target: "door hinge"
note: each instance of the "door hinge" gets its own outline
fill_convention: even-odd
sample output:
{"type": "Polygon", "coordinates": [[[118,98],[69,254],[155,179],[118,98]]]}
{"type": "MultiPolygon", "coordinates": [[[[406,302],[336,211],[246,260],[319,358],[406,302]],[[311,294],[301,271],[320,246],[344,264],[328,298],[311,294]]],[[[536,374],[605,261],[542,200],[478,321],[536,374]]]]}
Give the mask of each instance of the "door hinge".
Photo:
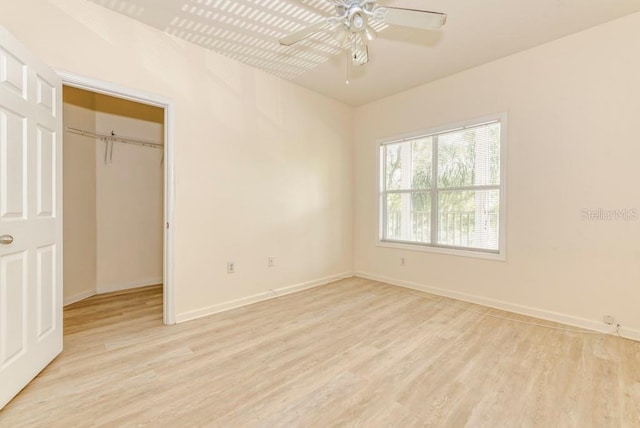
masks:
{"type": "Polygon", "coordinates": [[[166,228],[169,229],[169,222],[166,222],[166,228]]]}

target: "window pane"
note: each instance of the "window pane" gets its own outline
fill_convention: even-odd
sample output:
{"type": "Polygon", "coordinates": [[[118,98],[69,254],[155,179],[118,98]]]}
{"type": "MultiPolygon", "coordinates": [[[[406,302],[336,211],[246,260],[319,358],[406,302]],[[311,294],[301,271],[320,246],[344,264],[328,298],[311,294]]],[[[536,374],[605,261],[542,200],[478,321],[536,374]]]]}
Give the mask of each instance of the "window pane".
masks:
{"type": "Polygon", "coordinates": [[[494,190],[462,191],[441,191],[438,195],[438,244],[452,246],[491,250],[499,250],[499,200],[500,190],[494,190]]]}
{"type": "Polygon", "coordinates": [[[432,186],[432,137],[411,141],[412,163],[412,189],[430,189],[432,186]]]}
{"type": "Polygon", "coordinates": [[[431,229],[430,225],[431,207],[431,198],[429,193],[421,192],[410,192],[408,193],[391,193],[386,195],[386,217],[387,221],[385,233],[385,239],[390,240],[423,243],[430,243],[430,237],[431,229]]]}
{"type": "Polygon", "coordinates": [[[385,190],[392,190],[429,189],[432,184],[432,137],[399,143],[387,144],[383,146],[385,157],[385,190]]]}
{"type": "Polygon", "coordinates": [[[402,232],[402,226],[401,222],[402,218],[402,194],[398,193],[394,193],[386,195],[386,225],[385,238],[392,240],[401,240],[402,232]]]}
{"type": "Polygon", "coordinates": [[[443,187],[459,187],[479,185],[499,185],[500,175],[500,123],[492,124],[438,135],[438,186],[443,187]]]}
{"type": "Polygon", "coordinates": [[[423,243],[431,243],[431,197],[430,193],[413,193],[412,198],[411,225],[412,227],[411,234],[411,241],[423,243]]]}
{"type": "Polygon", "coordinates": [[[401,189],[402,173],[402,160],[401,153],[402,143],[398,143],[396,144],[388,144],[383,146],[385,153],[385,170],[386,174],[385,181],[385,189],[390,190],[397,190],[401,189]]]}
{"type": "Polygon", "coordinates": [[[489,176],[489,185],[500,185],[500,160],[501,152],[500,154],[501,128],[501,123],[495,123],[488,126],[488,139],[489,161],[490,174],[489,176]]]}

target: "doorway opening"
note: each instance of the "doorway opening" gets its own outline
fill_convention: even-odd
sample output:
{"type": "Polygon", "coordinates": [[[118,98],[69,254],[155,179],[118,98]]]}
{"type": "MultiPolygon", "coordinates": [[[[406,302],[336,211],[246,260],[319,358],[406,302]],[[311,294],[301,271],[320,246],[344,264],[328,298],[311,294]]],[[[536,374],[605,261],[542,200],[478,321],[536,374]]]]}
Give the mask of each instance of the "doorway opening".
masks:
{"type": "Polygon", "coordinates": [[[97,294],[102,294],[162,284],[164,324],[175,324],[171,275],[173,262],[172,251],[173,163],[171,129],[171,103],[161,98],[105,83],[60,73],[63,80],[63,180],[64,230],[63,234],[64,270],[64,305],[70,304],[97,294]]]}

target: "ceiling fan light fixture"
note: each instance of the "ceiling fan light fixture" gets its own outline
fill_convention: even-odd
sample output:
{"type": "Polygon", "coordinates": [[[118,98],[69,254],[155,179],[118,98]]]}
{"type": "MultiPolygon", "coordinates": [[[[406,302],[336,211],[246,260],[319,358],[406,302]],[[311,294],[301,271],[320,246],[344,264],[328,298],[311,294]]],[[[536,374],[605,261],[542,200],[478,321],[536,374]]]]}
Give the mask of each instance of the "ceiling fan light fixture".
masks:
{"type": "Polygon", "coordinates": [[[365,24],[365,19],[359,14],[355,14],[352,20],[352,25],[355,31],[358,31],[363,29],[366,23],[365,24]]]}

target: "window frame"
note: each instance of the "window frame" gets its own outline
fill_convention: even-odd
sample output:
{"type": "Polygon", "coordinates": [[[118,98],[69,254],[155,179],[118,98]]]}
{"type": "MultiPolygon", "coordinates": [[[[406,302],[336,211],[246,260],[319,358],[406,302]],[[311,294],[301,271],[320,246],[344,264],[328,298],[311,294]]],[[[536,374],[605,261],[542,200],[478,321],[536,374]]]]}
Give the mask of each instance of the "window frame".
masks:
{"type": "MultiPolygon", "coordinates": [[[[376,196],[378,217],[377,226],[377,241],[376,246],[390,248],[476,258],[502,261],[506,261],[506,233],[507,217],[506,206],[507,146],[507,126],[508,114],[504,112],[464,121],[398,135],[378,140],[376,146],[376,163],[377,175],[376,196]],[[491,187],[499,187],[500,203],[499,202],[498,251],[451,246],[434,243],[421,243],[404,241],[388,240],[383,239],[386,225],[386,215],[383,197],[387,194],[384,189],[385,171],[383,148],[387,144],[404,142],[457,130],[481,125],[490,122],[500,122],[500,185],[491,187]]],[[[427,191],[433,196],[438,194],[437,183],[433,183],[433,188],[427,191]]],[[[482,190],[482,186],[471,186],[469,190],[482,190]]],[[[437,144],[434,148],[435,153],[432,158],[437,162],[437,144]]],[[[437,165],[434,165],[434,175],[437,175],[437,165]]],[[[436,205],[433,200],[432,205],[436,205]]]]}

